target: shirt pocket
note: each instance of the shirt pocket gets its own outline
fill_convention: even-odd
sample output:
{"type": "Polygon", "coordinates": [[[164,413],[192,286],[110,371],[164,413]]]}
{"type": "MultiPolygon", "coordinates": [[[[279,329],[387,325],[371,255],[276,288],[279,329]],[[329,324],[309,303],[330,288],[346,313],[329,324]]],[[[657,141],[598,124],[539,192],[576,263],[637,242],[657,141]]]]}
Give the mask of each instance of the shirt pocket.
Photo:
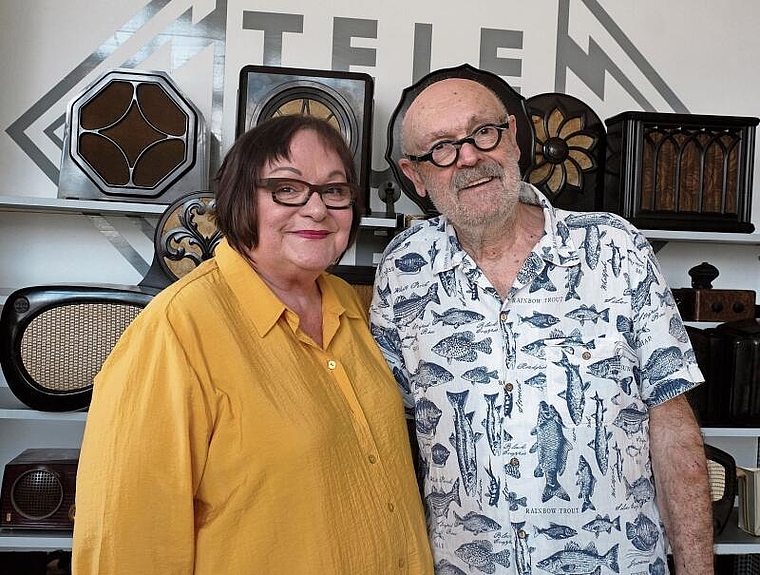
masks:
{"type": "Polygon", "coordinates": [[[580,343],[555,340],[546,346],[547,403],[555,407],[563,420],[563,424],[569,427],[593,427],[597,420],[613,418],[620,407],[632,402],[631,396],[638,392],[633,379],[634,351],[622,340],[595,339],[588,343],[580,343]]]}

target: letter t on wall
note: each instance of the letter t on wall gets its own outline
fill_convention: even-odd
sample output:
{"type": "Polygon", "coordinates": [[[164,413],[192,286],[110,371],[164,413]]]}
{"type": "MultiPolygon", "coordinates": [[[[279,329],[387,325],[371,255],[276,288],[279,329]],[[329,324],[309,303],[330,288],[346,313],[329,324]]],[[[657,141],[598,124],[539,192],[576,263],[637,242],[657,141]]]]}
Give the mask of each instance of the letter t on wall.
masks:
{"type": "Polygon", "coordinates": [[[247,30],[259,30],[264,31],[263,64],[271,66],[280,66],[282,54],[282,38],[284,32],[303,33],[303,15],[274,13],[251,11],[244,11],[242,29],[247,30]]]}

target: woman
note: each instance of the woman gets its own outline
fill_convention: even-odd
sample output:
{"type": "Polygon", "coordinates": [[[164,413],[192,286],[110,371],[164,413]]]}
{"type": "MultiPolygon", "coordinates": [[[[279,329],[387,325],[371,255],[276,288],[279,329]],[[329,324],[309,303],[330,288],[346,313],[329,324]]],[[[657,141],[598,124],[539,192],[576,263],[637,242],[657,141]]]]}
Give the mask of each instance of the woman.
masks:
{"type": "Polygon", "coordinates": [[[289,574],[432,573],[432,567],[423,514],[413,470],[401,401],[394,381],[369,332],[365,312],[351,286],[324,272],[356,237],[360,216],[353,158],[340,134],[324,121],[303,115],[271,119],[243,135],[229,151],[218,174],[215,221],[225,236],[214,257],[160,293],[127,330],[97,376],[79,464],[73,562],[76,575],[125,573],[198,574],[289,574]]]}

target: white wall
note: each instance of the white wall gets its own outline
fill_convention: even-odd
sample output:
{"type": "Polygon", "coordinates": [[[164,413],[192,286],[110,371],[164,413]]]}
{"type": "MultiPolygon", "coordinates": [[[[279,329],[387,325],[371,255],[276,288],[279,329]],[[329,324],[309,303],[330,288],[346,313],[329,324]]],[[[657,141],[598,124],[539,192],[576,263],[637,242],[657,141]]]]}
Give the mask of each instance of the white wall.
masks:
{"type": "MultiPolygon", "coordinates": [[[[227,150],[234,136],[238,69],[247,64],[270,64],[276,56],[282,66],[328,69],[367,57],[373,65],[351,65],[351,70],[370,73],[376,80],[372,169],[384,171],[385,126],[403,88],[412,83],[414,65],[424,65],[425,50],[414,52],[415,23],[431,25],[430,66],[435,68],[468,62],[481,66],[482,29],[495,29],[518,43],[485,56],[488,62],[520,68],[503,77],[526,96],[557,89],[557,65],[568,57],[557,45],[565,21],[569,41],[590,54],[585,63],[577,58],[566,74],[564,90],[588,102],[602,119],[626,110],[642,109],[642,97],[655,111],[672,112],[678,103],[691,113],[760,116],[760,80],[756,58],[760,51],[760,9],[755,0],[691,0],[622,2],[611,0],[560,0],[536,2],[490,0],[468,3],[433,0],[369,2],[365,0],[230,0],[226,4],[223,109],[213,107],[214,45],[192,50],[177,36],[145,57],[146,53],[177,27],[177,18],[192,8],[192,25],[225,6],[212,0],[118,0],[100,1],[0,0],[0,16],[0,195],[55,198],[58,187],[39,165],[44,159],[56,168],[60,162],[60,150],[44,131],[59,122],[55,135],[62,139],[61,117],[69,100],[107,70],[139,62],[139,68],[167,70],[198,107],[221,139],[220,150],[227,150]],[[286,19],[301,15],[303,33],[283,33],[279,54],[265,47],[263,31],[243,28],[245,12],[269,12],[286,19]],[[348,30],[360,30],[362,21],[374,25],[374,33],[350,40],[351,51],[336,33],[336,18],[352,19],[348,30]],[[25,118],[33,119],[22,133],[36,150],[30,155],[7,130],[25,118]],[[619,79],[629,80],[641,96],[637,100],[619,79]]],[[[95,228],[89,217],[0,212],[0,290],[5,292],[26,285],[54,282],[136,283],[142,277],[95,228]]],[[[760,290],[757,248],[670,244],[660,252],[672,287],[689,286],[688,268],[707,259],[722,271],[714,286],[760,290]]],[[[152,246],[139,221],[111,217],[110,222],[123,233],[138,254],[150,261],[152,246]]],[[[752,222],[760,228],[760,194],[755,194],[752,222]]],[[[755,189],[760,185],[760,145],[755,158],[755,189]]],[[[418,210],[405,198],[396,207],[405,213],[418,210]]],[[[373,207],[382,207],[373,190],[373,207]]]]}

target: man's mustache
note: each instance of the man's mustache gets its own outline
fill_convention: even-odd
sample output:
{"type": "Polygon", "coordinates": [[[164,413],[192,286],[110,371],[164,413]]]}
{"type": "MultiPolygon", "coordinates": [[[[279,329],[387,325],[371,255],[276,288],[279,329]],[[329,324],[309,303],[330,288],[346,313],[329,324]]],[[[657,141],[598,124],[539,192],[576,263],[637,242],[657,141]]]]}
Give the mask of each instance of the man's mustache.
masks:
{"type": "Polygon", "coordinates": [[[497,163],[490,163],[486,164],[480,164],[476,166],[462,169],[456,173],[452,181],[452,186],[458,190],[466,187],[476,181],[485,178],[498,178],[502,179],[504,175],[504,170],[497,163]]]}

